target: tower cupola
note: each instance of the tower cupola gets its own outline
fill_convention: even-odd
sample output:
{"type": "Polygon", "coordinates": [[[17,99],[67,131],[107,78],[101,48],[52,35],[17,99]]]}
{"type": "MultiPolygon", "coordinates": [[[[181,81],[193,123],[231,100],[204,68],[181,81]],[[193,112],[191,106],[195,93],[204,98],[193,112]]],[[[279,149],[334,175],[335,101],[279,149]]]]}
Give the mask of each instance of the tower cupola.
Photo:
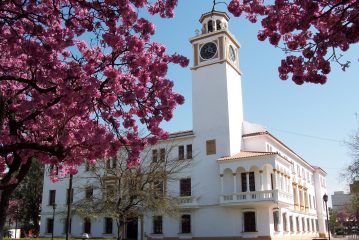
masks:
{"type": "Polygon", "coordinates": [[[214,11],[213,11],[203,14],[199,20],[202,25],[202,34],[204,34],[222,30],[227,29],[228,25],[229,16],[224,12],[214,11]]]}

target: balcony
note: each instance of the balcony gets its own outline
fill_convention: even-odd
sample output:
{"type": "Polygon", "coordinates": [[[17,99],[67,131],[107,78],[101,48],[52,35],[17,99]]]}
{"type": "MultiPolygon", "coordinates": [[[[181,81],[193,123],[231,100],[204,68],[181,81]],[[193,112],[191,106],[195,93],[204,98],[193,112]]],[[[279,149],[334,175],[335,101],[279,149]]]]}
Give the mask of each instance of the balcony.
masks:
{"type": "Polygon", "coordinates": [[[253,192],[241,192],[221,195],[220,200],[221,205],[265,205],[272,204],[275,202],[281,204],[286,204],[290,205],[293,204],[293,197],[291,193],[284,192],[277,189],[278,190],[251,191],[253,192]]]}
{"type": "Polygon", "coordinates": [[[182,197],[178,197],[178,203],[181,208],[198,208],[198,197],[190,196],[180,196],[182,197]]]}

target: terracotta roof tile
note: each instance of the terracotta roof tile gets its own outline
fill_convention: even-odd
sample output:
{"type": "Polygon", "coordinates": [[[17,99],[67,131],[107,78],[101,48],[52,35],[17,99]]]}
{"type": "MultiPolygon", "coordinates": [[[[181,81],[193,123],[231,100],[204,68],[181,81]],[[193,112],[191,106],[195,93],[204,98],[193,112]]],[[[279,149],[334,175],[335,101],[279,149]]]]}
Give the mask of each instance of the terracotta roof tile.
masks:
{"type": "Polygon", "coordinates": [[[232,160],[246,158],[262,156],[269,155],[273,155],[278,153],[272,152],[263,152],[245,151],[241,151],[233,156],[227,157],[222,157],[217,160],[221,161],[228,160],[232,160]]]}

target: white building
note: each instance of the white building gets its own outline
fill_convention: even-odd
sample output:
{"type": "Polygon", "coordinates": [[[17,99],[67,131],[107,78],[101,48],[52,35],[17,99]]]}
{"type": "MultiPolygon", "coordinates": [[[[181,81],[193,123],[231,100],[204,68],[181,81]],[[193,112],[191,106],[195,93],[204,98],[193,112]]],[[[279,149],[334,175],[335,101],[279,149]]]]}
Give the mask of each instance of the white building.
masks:
{"type": "MultiPolygon", "coordinates": [[[[245,122],[243,118],[241,83],[241,73],[238,61],[240,44],[229,31],[228,22],[229,18],[226,13],[214,11],[202,15],[200,19],[202,26],[202,32],[189,40],[193,46],[194,60],[192,70],[193,92],[193,130],[171,134],[169,141],[175,142],[179,150],[171,153],[188,161],[193,161],[192,168],[183,173],[183,179],[176,183],[172,183],[167,186],[171,193],[180,198],[182,210],[178,219],[149,213],[145,217],[143,226],[138,226],[138,239],[210,239],[312,239],[326,234],[324,205],[322,197],[326,192],[325,171],[308,163],[282,142],[271,134],[262,126],[245,122]],[[185,189],[190,184],[192,190],[185,189]]],[[[51,196],[58,205],[65,205],[66,197],[67,181],[53,184],[45,177],[43,196],[41,227],[41,236],[51,235],[52,209],[49,205],[51,196]]],[[[108,223],[107,219],[95,219],[90,225],[76,216],[72,220],[72,236],[79,236],[90,228],[92,237],[109,237],[116,233],[103,234],[105,228],[108,223]]],[[[54,236],[62,236],[65,224],[56,219],[59,223],[55,225],[54,236]]],[[[165,147],[167,142],[158,143],[158,149],[165,147]]],[[[75,192],[75,198],[80,198],[84,196],[75,192]]],[[[79,174],[84,174],[80,168],[79,174]]]]}

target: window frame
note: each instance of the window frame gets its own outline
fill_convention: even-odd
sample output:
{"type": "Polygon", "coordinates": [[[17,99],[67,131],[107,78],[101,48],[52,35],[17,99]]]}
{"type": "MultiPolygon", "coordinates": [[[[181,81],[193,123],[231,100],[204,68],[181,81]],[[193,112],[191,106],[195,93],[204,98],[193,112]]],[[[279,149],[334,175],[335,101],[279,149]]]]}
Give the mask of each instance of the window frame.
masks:
{"type": "Polygon", "coordinates": [[[181,226],[180,231],[181,229],[180,233],[185,234],[191,234],[192,230],[191,221],[191,215],[189,214],[182,214],[181,217],[180,228],[181,226]]]}
{"type": "Polygon", "coordinates": [[[157,215],[152,217],[152,228],[153,234],[163,234],[163,217],[159,215],[157,215]]]}
{"type": "Polygon", "coordinates": [[[257,223],[256,214],[257,216],[256,211],[252,210],[250,211],[246,211],[242,212],[243,220],[243,232],[257,232],[257,226],[256,221],[257,223]],[[250,216],[248,216],[249,214],[254,214],[251,216],[250,217],[252,218],[246,219],[250,216]],[[250,220],[255,222],[250,222],[248,223],[249,219],[250,220]],[[253,224],[248,226],[247,224],[253,224]],[[247,216],[247,218],[245,217],[247,216]]]}

